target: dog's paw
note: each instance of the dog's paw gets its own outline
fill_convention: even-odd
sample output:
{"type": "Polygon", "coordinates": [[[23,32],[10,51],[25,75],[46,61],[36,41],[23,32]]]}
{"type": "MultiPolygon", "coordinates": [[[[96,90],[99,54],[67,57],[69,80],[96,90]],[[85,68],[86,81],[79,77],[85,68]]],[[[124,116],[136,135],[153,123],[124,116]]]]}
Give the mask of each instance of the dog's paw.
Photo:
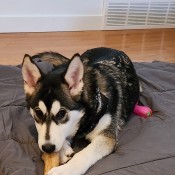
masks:
{"type": "MultiPolygon", "coordinates": [[[[66,165],[62,165],[58,167],[53,168],[46,174],[49,175],[75,175],[75,173],[73,171],[75,170],[69,167],[65,164],[66,165]]],[[[78,175],[77,173],[76,175],[78,175]]]]}
{"type": "Polygon", "coordinates": [[[67,175],[63,173],[65,172],[64,171],[62,167],[62,166],[58,167],[55,167],[50,170],[47,174],[48,175],[67,175]]]}
{"type": "Polygon", "coordinates": [[[71,163],[71,165],[69,161],[67,164],[61,165],[62,166],[52,168],[47,174],[48,175],[81,175],[85,173],[84,170],[83,168],[82,170],[82,165],[78,165],[77,163],[71,163]]]}
{"type": "Polygon", "coordinates": [[[63,146],[60,151],[60,163],[63,164],[67,163],[73,156],[74,154],[74,152],[70,145],[71,144],[67,141],[66,140],[63,146]]]}

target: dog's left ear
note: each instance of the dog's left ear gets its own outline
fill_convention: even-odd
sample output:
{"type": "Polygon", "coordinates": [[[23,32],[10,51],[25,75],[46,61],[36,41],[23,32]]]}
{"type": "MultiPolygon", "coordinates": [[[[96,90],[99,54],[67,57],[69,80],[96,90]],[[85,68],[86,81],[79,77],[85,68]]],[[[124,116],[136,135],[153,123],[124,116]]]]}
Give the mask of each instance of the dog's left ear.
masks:
{"type": "Polygon", "coordinates": [[[72,58],[68,67],[67,71],[65,75],[65,79],[69,86],[71,96],[74,97],[78,95],[80,95],[81,92],[83,87],[83,82],[82,78],[83,80],[84,69],[83,64],[82,62],[79,54],[75,54],[72,58]]]}
{"type": "Polygon", "coordinates": [[[31,95],[35,90],[36,84],[37,86],[38,81],[41,77],[42,73],[41,72],[34,62],[33,62],[32,58],[28,55],[26,54],[24,57],[22,65],[22,73],[24,81],[24,87],[25,93],[31,95]]]}

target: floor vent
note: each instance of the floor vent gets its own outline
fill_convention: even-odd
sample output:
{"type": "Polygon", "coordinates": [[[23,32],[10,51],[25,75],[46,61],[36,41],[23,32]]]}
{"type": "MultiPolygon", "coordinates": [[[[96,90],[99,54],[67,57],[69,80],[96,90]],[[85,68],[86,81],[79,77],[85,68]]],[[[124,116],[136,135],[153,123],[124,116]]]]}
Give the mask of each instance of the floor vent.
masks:
{"type": "Polygon", "coordinates": [[[136,28],[171,28],[175,27],[175,1],[165,0],[166,1],[158,0],[154,1],[154,0],[150,1],[146,0],[135,1],[123,0],[124,1],[116,0],[106,0],[105,8],[105,16],[104,29],[115,29],[136,28]]]}

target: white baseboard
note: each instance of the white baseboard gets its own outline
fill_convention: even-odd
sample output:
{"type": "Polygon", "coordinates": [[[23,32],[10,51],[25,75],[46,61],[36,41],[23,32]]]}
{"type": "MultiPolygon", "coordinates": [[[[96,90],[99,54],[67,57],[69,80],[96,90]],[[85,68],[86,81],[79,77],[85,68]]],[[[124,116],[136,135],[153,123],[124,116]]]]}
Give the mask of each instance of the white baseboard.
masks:
{"type": "Polygon", "coordinates": [[[101,30],[103,26],[103,16],[45,16],[37,17],[33,16],[15,17],[8,17],[0,16],[0,33],[20,32],[43,32],[62,31],[74,31],[93,30],[101,30]]]}

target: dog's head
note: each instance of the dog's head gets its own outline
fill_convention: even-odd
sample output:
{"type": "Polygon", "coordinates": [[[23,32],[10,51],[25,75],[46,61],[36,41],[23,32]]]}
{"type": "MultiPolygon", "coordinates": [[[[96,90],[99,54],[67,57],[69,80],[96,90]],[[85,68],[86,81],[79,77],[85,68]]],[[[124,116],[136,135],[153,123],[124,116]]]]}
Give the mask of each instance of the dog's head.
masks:
{"type": "Polygon", "coordinates": [[[83,74],[83,64],[78,54],[76,54],[68,63],[61,65],[55,70],[45,75],[38,67],[33,61],[29,55],[25,55],[22,66],[22,73],[24,81],[24,88],[26,96],[26,99],[30,109],[30,112],[35,121],[36,126],[38,133],[38,143],[41,150],[45,152],[50,153],[54,151],[59,151],[64,143],[66,138],[73,136],[76,132],[78,128],[79,122],[84,114],[84,110],[80,103],[76,99],[81,96],[83,85],[83,80],[82,82],[83,74]]]}

